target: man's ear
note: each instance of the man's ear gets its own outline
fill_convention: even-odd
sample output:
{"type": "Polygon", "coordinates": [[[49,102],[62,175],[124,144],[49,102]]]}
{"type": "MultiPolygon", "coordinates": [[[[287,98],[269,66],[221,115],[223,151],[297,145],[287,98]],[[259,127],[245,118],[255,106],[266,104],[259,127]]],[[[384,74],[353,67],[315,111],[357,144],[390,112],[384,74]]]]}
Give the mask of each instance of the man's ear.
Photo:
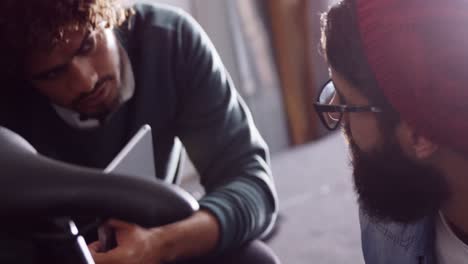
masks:
{"type": "Polygon", "coordinates": [[[400,141],[405,152],[415,158],[420,160],[424,160],[428,159],[439,149],[439,145],[435,143],[427,137],[422,135],[405,122],[402,122],[397,130],[397,135],[400,141]]]}

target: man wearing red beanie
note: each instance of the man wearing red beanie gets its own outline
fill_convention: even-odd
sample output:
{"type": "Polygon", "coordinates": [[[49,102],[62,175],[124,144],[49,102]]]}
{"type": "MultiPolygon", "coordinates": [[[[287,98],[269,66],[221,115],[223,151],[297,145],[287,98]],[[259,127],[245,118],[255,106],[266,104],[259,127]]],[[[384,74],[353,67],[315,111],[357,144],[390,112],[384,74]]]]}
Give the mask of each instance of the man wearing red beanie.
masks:
{"type": "Polygon", "coordinates": [[[331,130],[342,127],[351,148],[354,182],[361,210],[360,214],[363,252],[366,263],[428,264],[432,263],[447,264],[468,263],[468,123],[466,119],[468,112],[468,0],[342,0],[323,15],[322,38],[323,51],[330,66],[331,80],[323,88],[315,105],[318,114],[326,127],[331,130]]]}

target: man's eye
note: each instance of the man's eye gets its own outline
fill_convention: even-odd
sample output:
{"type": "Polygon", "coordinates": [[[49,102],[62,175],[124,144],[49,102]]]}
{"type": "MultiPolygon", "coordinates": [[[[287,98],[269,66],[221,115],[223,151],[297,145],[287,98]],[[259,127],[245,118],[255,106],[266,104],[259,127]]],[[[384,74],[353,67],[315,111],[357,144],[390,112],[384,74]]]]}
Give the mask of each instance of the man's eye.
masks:
{"type": "Polygon", "coordinates": [[[79,52],[80,55],[85,55],[91,52],[95,45],[95,38],[93,36],[89,36],[84,43],[79,52]]]}
{"type": "Polygon", "coordinates": [[[59,74],[59,72],[57,71],[54,71],[47,73],[44,77],[45,80],[53,80],[57,78],[58,78],[59,74]]]}
{"type": "Polygon", "coordinates": [[[32,77],[33,80],[42,81],[53,81],[61,77],[63,73],[64,73],[67,71],[68,67],[68,65],[62,65],[51,70],[37,75],[32,77]]]}

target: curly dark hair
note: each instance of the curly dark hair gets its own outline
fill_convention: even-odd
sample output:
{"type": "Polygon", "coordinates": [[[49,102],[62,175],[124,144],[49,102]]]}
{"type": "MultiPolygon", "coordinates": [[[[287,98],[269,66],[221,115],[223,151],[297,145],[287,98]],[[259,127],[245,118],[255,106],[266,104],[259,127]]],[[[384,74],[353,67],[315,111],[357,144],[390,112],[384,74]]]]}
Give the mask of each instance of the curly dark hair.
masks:
{"type": "Polygon", "coordinates": [[[21,75],[24,68],[24,62],[27,55],[38,49],[51,49],[57,42],[64,41],[64,31],[71,28],[87,28],[92,30],[102,23],[109,27],[120,26],[132,12],[131,8],[126,8],[120,5],[117,0],[2,0],[0,3],[0,32],[2,40],[0,43],[0,51],[2,54],[0,62],[0,71],[3,77],[11,77],[21,75]]]}

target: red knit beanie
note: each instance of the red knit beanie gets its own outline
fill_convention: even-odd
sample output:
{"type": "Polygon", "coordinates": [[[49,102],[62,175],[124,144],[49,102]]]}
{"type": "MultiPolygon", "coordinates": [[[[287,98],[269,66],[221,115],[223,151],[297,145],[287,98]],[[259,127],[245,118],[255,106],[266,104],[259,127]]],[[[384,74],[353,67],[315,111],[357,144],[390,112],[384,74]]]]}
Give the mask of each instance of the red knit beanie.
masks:
{"type": "Polygon", "coordinates": [[[432,139],[437,143],[468,153],[468,0],[356,0],[358,25],[361,36],[365,56],[380,88],[390,103],[400,114],[402,119],[406,121],[420,133],[432,139]]]}

